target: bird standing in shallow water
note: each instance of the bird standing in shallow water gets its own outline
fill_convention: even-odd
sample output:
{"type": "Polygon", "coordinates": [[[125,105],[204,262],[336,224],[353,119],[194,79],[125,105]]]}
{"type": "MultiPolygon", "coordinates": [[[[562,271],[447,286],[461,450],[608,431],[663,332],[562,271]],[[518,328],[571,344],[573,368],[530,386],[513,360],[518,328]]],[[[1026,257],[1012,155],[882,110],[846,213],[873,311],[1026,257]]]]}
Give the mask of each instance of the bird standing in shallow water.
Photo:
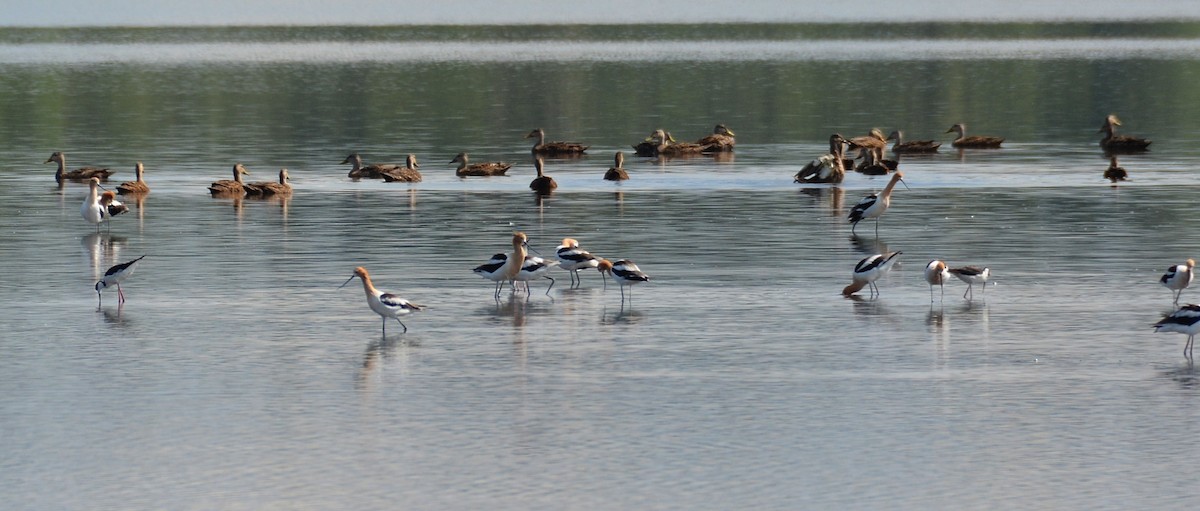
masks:
{"type": "Polygon", "coordinates": [[[129,211],[128,207],[120,201],[116,199],[116,194],[111,191],[106,191],[102,193],[99,201],[105,220],[109,220],[115,216],[129,211]]]}
{"type": "Polygon", "coordinates": [[[852,273],[852,283],[843,289],[842,294],[846,296],[850,296],[865,287],[870,286],[871,296],[878,296],[879,292],[875,281],[885,275],[891,268],[897,256],[902,255],[901,250],[884,254],[876,254],[863,259],[856,265],[852,273]]]}
{"type": "Polygon", "coordinates": [[[1176,265],[1169,267],[1160,279],[1160,283],[1170,290],[1174,291],[1173,300],[1173,304],[1177,305],[1182,291],[1190,286],[1194,276],[1195,261],[1189,257],[1185,264],[1176,265]]]}
{"type": "Polygon", "coordinates": [[[624,306],[625,298],[624,287],[630,286],[629,300],[631,304],[632,298],[632,286],[636,284],[649,281],[650,279],[646,273],[640,270],[640,268],[630,260],[620,260],[615,263],[609,261],[605,259],[600,259],[596,269],[602,274],[606,274],[619,285],[622,295],[622,306],[624,306]]]}
{"type": "Polygon", "coordinates": [[[973,285],[979,282],[983,287],[985,294],[986,290],[986,284],[990,276],[990,269],[986,267],[981,268],[976,266],[964,266],[966,267],[952,268],[947,271],[969,285],[964,293],[963,298],[969,301],[973,299],[973,285]],[[967,297],[969,292],[970,298],[967,297]]]}
{"type": "Polygon", "coordinates": [[[536,168],[537,176],[529,185],[530,189],[541,195],[547,195],[553,192],[558,186],[554,179],[548,176],[544,175],[544,163],[543,158],[539,156],[535,159],[534,163],[536,168]]]}
{"type": "MultiPolygon", "coordinates": [[[[572,238],[564,238],[561,245],[556,250],[556,255],[559,260],[559,267],[563,269],[571,272],[571,280],[572,287],[576,285],[577,280],[580,276],[578,272],[580,269],[591,268],[595,268],[599,266],[600,259],[579,247],[578,241],[572,238]]],[[[577,281],[581,284],[581,279],[577,281]]]]}
{"type": "Polygon", "coordinates": [[[895,172],[887,185],[881,193],[868,195],[852,208],[848,216],[848,220],[852,223],[852,233],[854,233],[857,223],[865,219],[872,218],[876,219],[876,235],[878,235],[878,218],[890,207],[890,196],[897,182],[903,182],[903,174],[900,172],[895,172]]]}
{"type": "Polygon", "coordinates": [[[1171,332],[1187,334],[1188,338],[1183,351],[1185,358],[1191,359],[1195,335],[1200,332],[1200,305],[1192,304],[1187,304],[1164,318],[1155,324],[1155,332],[1171,332]]]}
{"type": "Polygon", "coordinates": [[[106,288],[115,285],[118,291],[119,304],[125,301],[120,283],[132,274],[138,262],[146,256],[144,255],[131,261],[113,266],[108,269],[103,277],[96,283],[95,287],[98,297],[99,305],[102,306],[102,291],[106,288]]]}
{"type": "Polygon", "coordinates": [[[935,284],[940,287],[942,292],[942,296],[944,299],[944,287],[945,281],[949,279],[951,275],[944,261],[938,260],[933,260],[925,267],[924,274],[925,279],[930,286],[931,304],[933,301],[933,293],[932,288],[935,284]]]}
{"type": "Polygon", "coordinates": [[[100,202],[100,197],[98,193],[100,180],[94,177],[89,179],[89,193],[85,198],[81,206],[81,216],[88,222],[96,226],[98,232],[100,223],[106,219],[105,213],[106,209],[100,202]]]}
{"type": "Polygon", "coordinates": [[[408,328],[398,317],[423,310],[423,306],[412,303],[394,294],[382,292],[374,287],[367,271],[364,267],[357,267],[351,277],[338,288],[343,287],[356,277],[361,278],[369,307],[382,318],[382,333],[386,336],[386,326],[388,317],[394,319],[401,325],[405,334],[408,328]]]}

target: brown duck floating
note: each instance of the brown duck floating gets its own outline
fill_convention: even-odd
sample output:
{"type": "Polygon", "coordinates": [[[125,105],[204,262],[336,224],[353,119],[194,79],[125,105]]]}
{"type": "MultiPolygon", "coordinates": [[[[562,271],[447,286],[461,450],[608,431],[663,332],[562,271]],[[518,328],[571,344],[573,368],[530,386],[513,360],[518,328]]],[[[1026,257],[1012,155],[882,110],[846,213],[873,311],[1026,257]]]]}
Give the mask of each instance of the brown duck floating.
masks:
{"type": "Polygon", "coordinates": [[[145,181],[143,176],[144,172],[144,167],[142,162],[136,162],[135,169],[136,180],[134,181],[121,183],[117,188],[117,193],[124,195],[132,195],[149,193],[150,189],[145,181]]]}
{"type": "Polygon", "coordinates": [[[895,130],[889,134],[886,140],[895,140],[895,144],[891,147],[894,154],[925,153],[936,152],[942,143],[931,140],[925,140],[903,141],[903,135],[901,131],[895,130]]]}
{"type": "Polygon", "coordinates": [[[1106,118],[1098,133],[1105,133],[1105,137],[1100,141],[1100,145],[1105,151],[1112,152],[1139,152],[1147,150],[1152,141],[1142,138],[1125,135],[1115,135],[1115,126],[1121,126],[1119,119],[1114,114],[1110,114],[1106,118]]]}
{"type": "Polygon", "coordinates": [[[534,160],[537,176],[529,185],[530,189],[539,194],[548,194],[554,191],[558,186],[554,179],[544,174],[544,163],[543,158],[539,156],[534,160]]]}
{"type": "Polygon", "coordinates": [[[705,152],[724,152],[733,151],[736,142],[734,133],[723,124],[717,124],[714,128],[713,133],[698,140],[696,144],[705,147],[705,152]]]}
{"type": "Polygon", "coordinates": [[[392,164],[380,164],[364,165],[361,156],[357,153],[352,153],[340,164],[352,164],[353,168],[348,172],[348,177],[356,179],[364,178],[375,179],[381,178],[384,173],[398,169],[405,168],[398,165],[392,164]]]}
{"type": "Polygon", "coordinates": [[[262,197],[278,195],[287,195],[292,192],[292,188],[288,182],[289,178],[288,172],[286,168],[279,170],[279,177],[278,182],[257,182],[244,184],[247,196],[253,196],[262,197]]]}
{"type": "Polygon", "coordinates": [[[536,128],[524,137],[527,138],[536,138],[537,142],[531,147],[531,152],[537,154],[553,156],[558,155],[578,155],[583,153],[590,147],[579,143],[558,141],[550,142],[545,142],[545,131],[541,128],[536,128]]]}
{"type": "Polygon", "coordinates": [[[706,146],[685,142],[677,142],[669,132],[662,130],[656,130],[654,139],[658,141],[656,148],[656,155],[671,156],[692,155],[701,154],[706,150],[706,146]]]}
{"type": "Polygon", "coordinates": [[[1128,173],[1123,167],[1119,166],[1118,161],[1116,157],[1111,157],[1109,167],[1104,172],[1103,177],[1110,180],[1114,185],[1119,181],[1125,181],[1128,177],[1128,173]]]}
{"type": "Polygon", "coordinates": [[[605,180],[614,181],[629,180],[629,176],[627,172],[623,167],[624,157],[624,152],[619,151],[614,154],[614,167],[608,169],[604,175],[605,180]]]}
{"type": "Polygon", "coordinates": [[[959,136],[952,142],[952,146],[958,148],[999,148],[1005,139],[1001,137],[983,136],[965,136],[966,130],[965,124],[957,123],[945,132],[948,133],[956,132],[959,136]]]}
{"type": "Polygon", "coordinates": [[[381,177],[387,182],[409,182],[414,183],[422,181],[422,175],[419,173],[417,160],[414,154],[409,154],[406,158],[406,165],[403,167],[397,167],[393,169],[389,169],[381,172],[381,177]]]}
{"type": "Polygon", "coordinates": [[[242,178],[242,174],[249,175],[249,173],[242,164],[238,163],[233,166],[233,180],[218,180],[210,185],[209,189],[212,195],[228,195],[243,196],[246,192],[242,178]]]}
{"type": "Polygon", "coordinates": [[[55,176],[57,181],[61,183],[63,180],[80,181],[87,181],[94,177],[104,181],[113,173],[110,169],[104,168],[87,166],[67,171],[65,154],[62,152],[54,152],[45,163],[58,162],[58,167],[55,176]]]}
{"type": "Polygon", "coordinates": [[[845,161],[843,157],[844,146],[846,141],[839,133],[833,133],[829,140],[830,148],[829,153],[821,156],[809,163],[794,176],[794,182],[801,183],[841,183],[845,176],[845,161]]]}
{"type": "Polygon", "coordinates": [[[474,164],[470,164],[467,153],[459,153],[448,164],[460,163],[455,172],[458,177],[479,176],[502,176],[513,164],[502,162],[487,162],[474,164]]]}
{"type": "Polygon", "coordinates": [[[656,140],[657,135],[660,130],[656,130],[641,142],[632,146],[637,156],[653,157],[657,155],[657,148],[658,144],[656,140]]]}

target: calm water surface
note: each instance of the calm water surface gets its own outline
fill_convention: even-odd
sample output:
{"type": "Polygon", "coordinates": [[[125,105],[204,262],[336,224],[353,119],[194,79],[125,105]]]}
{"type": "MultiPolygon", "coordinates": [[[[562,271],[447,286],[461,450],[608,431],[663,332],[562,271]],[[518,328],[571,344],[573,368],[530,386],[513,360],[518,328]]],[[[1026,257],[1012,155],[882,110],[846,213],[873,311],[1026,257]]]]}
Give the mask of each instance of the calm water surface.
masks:
{"type": "MultiPolygon", "coordinates": [[[[1150,325],[1171,310],[1170,293],[1155,282],[1167,266],[1195,256],[1200,230],[1193,228],[1197,165],[1194,39],[1183,39],[1156,61],[1114,49],[1114,56],[952,56],[889,59],[870,49],[842,63],[790,54],[743,64],[735,58],[578,57],[538,66],[516,58],[465,62],[450,55],[341,63],[320,43],[313,63],[293,57],[309,50],[276,41],[261,63],[235,49],[231,60],[164,55],[159,47],[102,46],[1,47],[0,250],[9,271],[0,301],[0,495],[11,509],[480,509],[1187,509],[1196,499],[1194,426],[1200,421],[1200,386],[1178,335],[1153,334],[1150,325]],[[885,181],[852,173],[841,187],[798,187],[790,176],[823,151],[829,132],[898,127],[931,139],[959,120],[1008,138],[1005,149],[903,159],[906,182],[879,226],[851,236],[847,208],[885,181]],[[513,230],[524,230],[544,255],[569,235],[600,256],[632,259],[653,277],[626,303],[592,271],[572,290],[561,271],[553,290],[492,300],[490,284],[469,271],[508,245],[513,230]],[[153,193],[100,234],[78,217],[85,186],[55,187],[45,157],[66,150],[70,164],[105,164],[119,169],[111,185],[132,178],[133,160],[144,160],[153,193]],[[627,160],[632,180],[618,185],[600,180],[614,153],[664,125],[682,139],[696,139],[718,119],[739,132],[739,147],[732,159],[627,160]],[[522,135],[533,127],[594,144],[586,158],[547,163],[561,191],[539,201],[526,188],[533,172],[522,135]],[[244,161],[259,181],[288,166],[296,191],[291,200],[215,200],[203,189],[236,161],[244,161]],[[1155,139],[1152,152],[1121,159],[1133,181],[1108,187],[1094,129],[1106,112],[1120,113],[1129,132],[1155,139]],[[380,286],[429,307],[383,338],[357,284],[336,289],[361,264],[380,286]],[[426,180],[416,186],[349,180],[338,162],[353,150],[376,162],[418,154],[426,180]],[[957,281],[932,302],[920,271],[931,258],[991,267],[994,283],[968,303],[957,281]],[[905,252],[873,301],[839,296],[857,260],[885,249],[905,252]],[[459,180],[445,162],[461,150],[518,163],[508,178],[459,180]],[[121,308],[111,293],[99,309],[91,285],[109,266],[145,254],[121,308]]],[[[1061,53],[1064,43],[1029,39],[1022,46],[1061,53]]]]}

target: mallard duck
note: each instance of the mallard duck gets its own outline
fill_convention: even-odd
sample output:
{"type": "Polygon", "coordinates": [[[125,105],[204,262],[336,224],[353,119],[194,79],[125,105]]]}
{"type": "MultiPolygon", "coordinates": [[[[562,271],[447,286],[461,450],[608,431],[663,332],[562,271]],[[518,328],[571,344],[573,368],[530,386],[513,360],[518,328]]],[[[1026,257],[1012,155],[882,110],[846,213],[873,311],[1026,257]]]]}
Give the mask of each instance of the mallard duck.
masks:
{"type": "Polygon", "coordinates": [[[849,150],[857,149],[869,151],[875,153],[876,159],[882,159],[886,146],[886,138],[880,130],[876,128],[872,128],[866,136],[853,137],[853,138],[846,140],[849,150]]]}
{"type": "Polygon", "coordinates": [[[808,164],[794,176],[794,182],[801,183],[841,183],[845,175],[845,165],[842,153],[844,149],[845,140],[839,133],[835,133],[830,136],[830,152],[819,157],[808,164]]]}
{"type": "Polygon", "coordinates": [[[614,160],[614,167],[608,169],[604,175],[605,180],[615,181],[628,180],[629,176],[626,170],[623,168],[624,156],[623,152],[619,151],[615,153],[614,160]]]}
{"type": "Polygon", "coordinates": [[[545,142],[545,131],[541,128],[536,128],[524,137],[527,138],[536,138],[537,142],[532,146],[531,151],[536,154],[549,155],[576,155],[584,153],[590,147],[574,142],[563,142],[559,141],[551,142],[545,142]]]}
{"type": "Polygon", "coordinates": [[[1100,146],[1105,150],[1109,152],[1138,152],[1147,150],[1152,141],[1142,138],[1125,135],[1115,135],[1115,126],[1121,126],[1119,119],[1114,114],[1110,114],[1106,118],[1104,123],[1097,133],[1105,133],[1105,137],[1100,142],[1100,146]]]}
{"type": "Polygon", "coordinates": [[[286,168],[279,170],[279,178],[277,183],[272,181],[248,183],[244,184],[247,196],[255,196],[262,197],[278,195],[286,195],[292,193],[292,188],[288,182],[289,176],[286,168]]]}
{"type": "Polygon", "coordinates": [[[1118,162],[1116,157],[1111,157],[1109,167],[1104,172],[1103,177],[1110,180],[1114,185],[1119,181],[1125,181],[1128,177],[1128,173],[1124,168],[1119,166],[1118,162]]]}
{"type": "Polygon", "coordinates": [[[683,142],[677,142],[669,132],[662,130],[655,131],[655,138],[658,142],[656,149],[657,155],[670,156],[693,155],[703,153],[706,147],[698,144],[683,142]]]}
{"type": "Polygon", "coordinates": [[[544,175],[544,163],[542,157],[536,157],[534,162],[537,173],[537,177],[529,184],[530,189],[539,194],[549,194],[558,187],[557,183],[550,177],[544,175]]]}
{"type": "Polygon", "coordinates": [[[896,154],[915,153],[928,153],[937,151],[942,143],[931,140],[919,140],[906,142],[902,140],[903,135],[901,131],[895,130],[889,134],[886,140],[895,140],[895,144],[892,147],[892,152],[896,154]]]}
{"type": "Polygon", "coordinates": [[[467,153],[459,153],[448,164],[460,163],[455,172],[458,177],[479,176],[502,176],[513,165],[505,162],[490,162],[470,164],[467,153]]]}
{"type": "Polygon", "coordinates": [[[343,160],[342,164],[352,164],[353,168],[348,172],[348,177],[355,179],[365,178],[374,179],[382,178],[383,173],[394,170],[405,168],[398,165],[390,164],[380,164],[364,165],[361,156],[357,153],[352,153],[343,160]]]}
{"type": "Polygon", "coordinates": [[[422,181],[422,175],[419,173],[417,160],[414,154],[408,154],[406,160],[406,166],[389,169],[380,173],[385,182],[410,182],[414,183],[422,181]]]}
{"type": "Polygon", "coordinates": [[[861,151],[860,156],[863,160],[859,165],[855,167],[856,171],[866,175],[885,175],[898,168],[898,160],[878,159],[874,151],[861,151]]]}
{"type": "Polygon", "coordinates": [[[724,152],[733,151],[735,144],[735,134],[723,124],[717,124],[714,128],[713,133],[698,140],[695,144],[705,147],[705,152],[724,152]]]}
{"type": "Polygon", "coordinates": [[[54,152],[45,163],[58,162],[58,167],[55,176],[57,181],[61,183],[63,180],[82,181],[89,180],[94,177],[102,181],[106,180],[113,172],[106,168],[93,167],[87,166],[68,171],[66,170],[65,155],[63,152],[54,152]]]}
{"type": "Polygon", "coordinates": [[[121,183],[117,188],[117,192],[123,195],[128,194],[142,194],[149,193],[150,190],[143,177],[144,167],[142,162],[136,162],[135,169],[136,180],[134,181],[121,183]]]}
{"type": "Polygon", "coordinates": [[[212,195],[231,195],[240,196],[245,194],[245,188],[243,184],[241,176],[250,174],[242,164],[238,163],[233,166],[233,180],[218,180],[210,185],[209,189],[212,195]]]}
{"type": "Polygon", "coordinates": [[[656,140],[657,135],[661,130],[656,130],[641,142],[635,145],[631,146],[634,149],[637,156],[651,157],[657,155],[657,149],[658,143],[656,140]]]}
{"type": "Polygon", "coordinates": [[[959,136],[952,142],[952,146],[958,148],[999,148],[1005,139],[1001,137],[981,136],[965,136],[966,129],[965,124],[957,123],[945,132],[948,133],[956,132],[959,136]]]}

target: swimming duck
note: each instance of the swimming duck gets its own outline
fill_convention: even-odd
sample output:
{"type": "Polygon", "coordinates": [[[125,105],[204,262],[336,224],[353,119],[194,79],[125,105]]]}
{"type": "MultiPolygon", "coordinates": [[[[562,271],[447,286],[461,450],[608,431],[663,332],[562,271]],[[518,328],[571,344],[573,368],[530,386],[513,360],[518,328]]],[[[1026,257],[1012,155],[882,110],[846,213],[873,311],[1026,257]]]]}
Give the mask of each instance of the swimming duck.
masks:
{"type": "Polygon", "coordinates": [[[957,123],[945,132],[947,133],[956,132],[959,136],[952,142],[952,146],[958,148],[999,148],[1004,140],[1002,137],[980,136],[965,136],[966,129],[965,124],[957,123]]]}
{"type": "Polygon", "coordinates": [[[624,157],[624,153],[620,151],[615,153],[614,160],[614,167],[607,170],[604,176],[604,180],[617,181],[626,180],[630,178],[627,172],[623,167],[624,157]]]}
{"type": "Polygon", "coordinates": [[[809,163],[794,176],[794,182],[801,183],[839,183],[843,181],[845,174],[845,166],[842,154],[846,140],[839,133],[834,133],[829,138],[830,148],[829,153],[821,156],[809,163]]]}
{"type": "Polygon", "coordinates": [[[1142,138],[1125,135],[1115,135],[1115,126],[1121,126],[1119,119],[1114,114],[1110,114],[1106,118],[1098,133],[1105,133],[1105,137],[1100,141],[1100,145],[1105,151],[1112,152],[1139,152],[1147,150],[1152,141],[1142,138]]]}
{"type": "Polygon", "coordinates": [[[502,176],[513,165],[505,162],[490,162],[470,164],[467,153],[459,153],[448,164],[460,163],[455,172],[458,177],[479,176],[502,176]]]}
{"type": "Polygon", "coordinates": [[[559,141],[551,142],[545,142],[545,131],[541,128],[536,128],[524,137],[527,138],[536,138],[537,142],[532,146],[531,151],[536,154],[549,155],[576,155],[584,153],[590,147],[574,142],[563,142],[559,141]]]}
{"type": "Polygon", "coordinates": [[[361,156],[357,153],[352,153],[343,160],[342,164],[352,164],[353,168],[348,172],[348,177],[355,179],[365,178],[374,179],[381,178],[383,173],[391,170],[403,168],[397,165],[391,164],[380,164],[364,165],[361,156]]]}
{"type": "Polygon", "coordinates": [[[892,152],[896,154],[915,153],[928,153],[937,151],[941,143],[931,140],[902,141],[903,135],[901,131],[895,130],[889,134],[886,140],[895,140],[895,144],[892,147],[892,152]]]}
{"type": "Polygon", "coordinates": [[[245,188],[241,179],[243,174],[248,175],[250,174],[242,164],[238,163],[233,166],[233,180],[218,180],[210,185],[209,189],[212,195],[231,195],[240,196],[245,194],[245,188]]]}
{"type": "Polygon", "coordinates": [[[849,149],[858,149],[868,151],[874,153],[877,161],[883,159],[883,154],[886,148],[886,138],[880,130],[876,128],[872,128],[866,136],[854,137],[846,141],[849,149]]]}
{"type": "Polygon", "coordinates": [[[113,172],[106,168],[93,167],[87,166],[72,170],[67,171],[65,162],[66,158],[64,152],[54,152],[45,163],[58,162],[58,167],[55,176],[57,181],[60,183],[64,180],[81,181],[89,180],[94,177],[102,181],[106,180],[113,172]]]}
{"type": "Polygon", "coordinates": [[[859,165],[855,167],[855,170],[866,175],[885,175],[892,171],[897,170],[899,162],[897,160],[883,159],[878,159],[877,155],[874,151],[860,150],[860,156],[863,160],[859,165]]]}
{"type": "Polygon", "coordinates": [[[136,180],[131,182],[125,182],[118,185],[117,192],[122,195],[131,194],[142,194],[149,193],[150,190],[143,177],[144,167],[142,162],[137,162],[135,168],[136,180]]]}
{"type": "Polygon", "coordinates": [[[656,149],[657,155],[670,156],[693,155],[703,153],[706,147],[698,144],[683,142],[677,142],[670,133],[663,130],[657,130],[655,133],[655,138],[658,142],[656,149]]]}
{"type": "Polygon", "coordinates": [[[657,148],[658,144],[656,140],[657,135],[661,130],[656,130],[641,142],[635,145],[631,146],[634,149],[637,156],[651,157],[657,155],[657,148]]]}
{"type": "Polygon", "coordinates": [[[1116,157],[1111,157],[1109,167],[1105,170],[1103,175],[1105,179],[1109,179],[1114,185],[1119,181],[1125,181],[1128,177],[1128,173],[1124,168],[1119,166],[1118,162],[1116,157]]]}
{"type": "Polygon", "coordinates": [[[422,177],[418,169],[418,164],[414,154],[408,154],[406,160],[406,166],[387,170],[381,172],[381,177],[387,182],[409,182],[414,183],[422,181],[422,177]]]}
{"type": "Polygon", "coordinates": [[[286,195],[292,193],[292,187],[288,184],[289,176],[286,168],[279,170],[279,178],[278,182],[264,182],[246,183],[244,186],[248,196],[254,196],[263,197],[277,195],[286,195]]]}
{"type": "Polygon", "coordinates": [[[544,175],[544,165],[543,158],[539,156],[534,160],[537,176],[529,185],[530,189],[539,194],[545,195],[550,193],[558,187],[557,183],[550,177],[544,175]]]}
{"type": "Polygon", "coordinates": [[[705,147],[707,152],[724,152],[733,151],[735,144],[735,134],[723,124],[717,124],[714,128],[713,133],[698,140],[696,144],[705,147]]]}

